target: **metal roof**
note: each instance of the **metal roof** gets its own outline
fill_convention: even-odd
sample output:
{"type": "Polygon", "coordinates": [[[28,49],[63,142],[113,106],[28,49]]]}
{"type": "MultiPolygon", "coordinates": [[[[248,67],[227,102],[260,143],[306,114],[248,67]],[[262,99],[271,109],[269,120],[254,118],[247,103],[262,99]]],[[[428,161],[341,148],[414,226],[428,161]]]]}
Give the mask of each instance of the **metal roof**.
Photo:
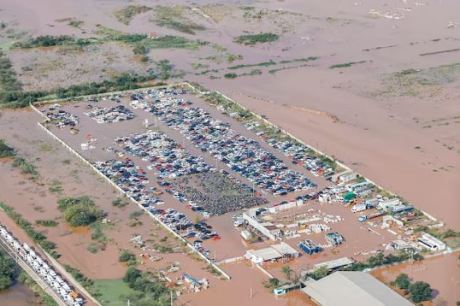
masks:
{"type": "Polygon", "coordinates": [[[297,256],[299,255],[299,252],[295,249],[286,243],[285,242],[281,242],[281,243],[273,245],[271,247],[280,253],[284,255],[297,256]]]}
{"type": "Polygon", "coordinates": [[[270,247],[266,248],[265,248],[257,250],[249,250],[246,252],[255,257],[260,258],[264,261],[267,261],[280,258],[282,257],[282,254],[270,247]]]}
{"type": "Polygon", "coordinates": [[[344,266],[352,264],[354,261],[350,259],[347,257],[343,257],[337,259],[320,263],[314,265],[314,270],[322,266],[326,266],[327,268],[331,270],[334,269],[344,266]]]}
{"type": "Polygon", "coordinates": [[[301,289],[318,304],[324,306],[413,306],[410,302],[366,272],[340,271],[332,274],[317,281],[309,282],[306,287],[301,289]]]}

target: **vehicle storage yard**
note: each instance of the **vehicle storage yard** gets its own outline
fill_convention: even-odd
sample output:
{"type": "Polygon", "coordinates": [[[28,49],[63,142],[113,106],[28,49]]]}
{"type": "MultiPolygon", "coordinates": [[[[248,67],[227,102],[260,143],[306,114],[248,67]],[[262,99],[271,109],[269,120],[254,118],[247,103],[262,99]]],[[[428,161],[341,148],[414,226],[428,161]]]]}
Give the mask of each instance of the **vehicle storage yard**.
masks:
{"type": "MultiPolygon", "coordinates": [[[[390,252],[410,248],[422,250],[419,235],[414,228],[437,223],[416,209],[351,171],[319,155],[313,149],[282,134],[271,134],[263,120],[250,117],[248,121],[220,106],[214,107],[192,92],[186,85],[174,87],[146,89],[89,98],[71,103],[40,106],[41,111],[49,117],[45,125],[50,131],[80,154],[131,198],[146,209],[151,215],[188,242],[190,246],[214,263],[242,257],[249,248],[258,249],[268,246],[280,239],[303,255],[292,260],[291,266],[298,271],[308,269],[321,262],[344,257],[361,260],[380,251],[390,252]],[[90,114],[93,109],[111,110],[108,116],[99,116],[96,122],[90,114]],[[120,117],[128,119],[113,120],[120,117]]],[[[279,274],[278,259],[270,259],[261,263],[270,273],[279,274]]]]}

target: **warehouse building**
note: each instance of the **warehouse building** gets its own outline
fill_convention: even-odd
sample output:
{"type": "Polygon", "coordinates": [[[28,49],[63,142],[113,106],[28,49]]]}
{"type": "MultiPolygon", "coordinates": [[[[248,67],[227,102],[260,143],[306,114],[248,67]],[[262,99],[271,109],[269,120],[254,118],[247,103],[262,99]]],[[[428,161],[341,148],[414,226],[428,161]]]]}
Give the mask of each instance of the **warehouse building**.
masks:
{"type": "Polygon", "coordinates": [[[308,295],[317,305],[326,306],[411,306],[412,304],[407,300],[368,273],[352,271],[339,271],[331,274],[317,281],[311,280],[306,283],[306,287],[301,290],[308,295]]]}

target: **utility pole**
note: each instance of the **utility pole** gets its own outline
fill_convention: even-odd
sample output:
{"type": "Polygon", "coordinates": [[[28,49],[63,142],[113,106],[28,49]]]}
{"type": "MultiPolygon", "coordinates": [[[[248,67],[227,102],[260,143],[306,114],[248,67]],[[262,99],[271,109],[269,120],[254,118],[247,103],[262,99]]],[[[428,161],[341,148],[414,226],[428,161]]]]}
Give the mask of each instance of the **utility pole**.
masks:
{"type": "Polygon", "coordinates": [[[171,306],[173,306],[173,293],[171,289],[170,294],[170,300],[171,306]]]}

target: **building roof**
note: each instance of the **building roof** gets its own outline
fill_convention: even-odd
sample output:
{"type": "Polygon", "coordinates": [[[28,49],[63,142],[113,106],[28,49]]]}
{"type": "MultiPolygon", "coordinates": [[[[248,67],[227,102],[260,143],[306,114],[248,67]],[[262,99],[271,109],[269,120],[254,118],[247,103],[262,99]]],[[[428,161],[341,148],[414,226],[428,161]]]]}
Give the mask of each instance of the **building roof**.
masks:
{"type": "Polygon", "coordinates": [[[282,254],[270,247],[266,247],[268,248],[265,248],[257,250],[248,250],[247,253],[248,253],[252,256],[259,258],[260,258],[264,261],[267,261],[277,259],[282,257],[282,254]]]}
{"type": "Polygon", "coordinates": [[[315,282],[309,282],[307,286],[302,290],[320,305],[325,306],[410,306],[413,305],[407,300],[385,285],[369,274],[364,272],[344,271],[334,273],[315,282]]]}
{"type": "Polygon", "coordinates": [[[271,248],[275,249],[275,250],[283,255],[298,256],[299,254],[299,252],[295,249],[286,243],[284,242],[280,242],[282,243],[276,244],[271,246],[271,248]]]}
{"type": "Polygon", "coordinates": [[[343,257],[337,259],[319,263],[314,265],[314,270],[322,266],[326,266],[329,270],[332,270],[340,267],[349,265],[353,263],[354,261],[347,257],[343,257]]]}

